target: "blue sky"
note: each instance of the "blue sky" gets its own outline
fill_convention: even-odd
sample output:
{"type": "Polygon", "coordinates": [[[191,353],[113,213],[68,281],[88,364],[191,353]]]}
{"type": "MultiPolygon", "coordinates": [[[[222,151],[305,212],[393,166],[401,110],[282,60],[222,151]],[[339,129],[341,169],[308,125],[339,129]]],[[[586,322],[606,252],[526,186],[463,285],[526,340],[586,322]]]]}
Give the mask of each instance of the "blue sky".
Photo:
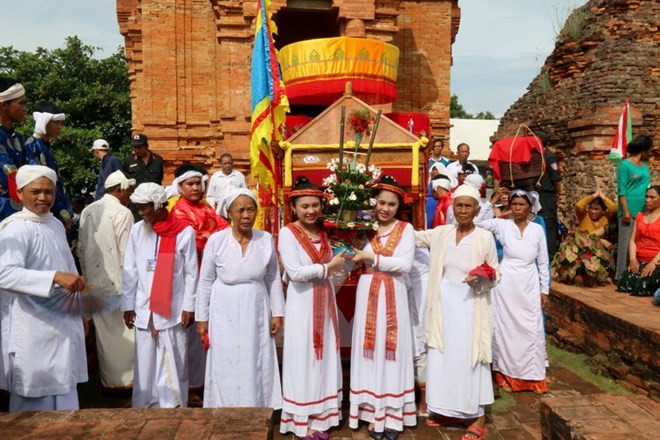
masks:
{"type": "MultiPolygon", "coordinates": [[[[452,93],[459,96],[459,101],[469,112],[490,111],[500,117],[516,99],[524,94],[527,86],[537,73],[552,50],[558,21],[563,21],[571,8],[584,4],[587,0],[458,0],[462,11],[461,26],[453,48],[452,93]]],[[[84,43],[102,48],[101,56],[108,56],[124,43],[117,24],[115,0],[1,0],[3,24],[0,28],[0,46],[11,46],[20,50],[31,51],[38,47],[52,49],[63,46],[66,36],[77,35],[84,43]]]]}

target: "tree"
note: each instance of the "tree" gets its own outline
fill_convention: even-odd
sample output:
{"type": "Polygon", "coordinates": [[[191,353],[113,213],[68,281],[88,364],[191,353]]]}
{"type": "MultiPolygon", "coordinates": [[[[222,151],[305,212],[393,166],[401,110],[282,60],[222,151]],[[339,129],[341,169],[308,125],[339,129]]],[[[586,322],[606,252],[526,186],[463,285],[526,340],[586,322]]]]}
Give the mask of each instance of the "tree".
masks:
{"type": "Polygon", "coordinates": [[[450,99],[450,117],[458,119],[476,119],[493,120],[498,119],[489,111],[484,112],[480,112],[476,115],[473,115],[467,112],[464,108],[458,101],[458,95],[452,95],[450,99]]]}
{"type": "MultiPolygon", "coordinates": [[[[66,38],[65,47],[53,50],[38,48],[34,53],[18,51],[10,47],[0,47],[0,75],[15,78],[27,88],[28,108],[32,109],[42,102],[51,102],[64,111],[67,118],[60,137],[53,142],[53,148],[62,176],[69,193],[79,193],[86,187],[90,192],[95,189],[98,163],[89,151],[94,139],[103,138],[109,142],[112,152],[122,158],[130,149],[131,109],[129,93],[128,65],[121,47],[109,57],[102,59],[94,58],[97,48],[82,43],[76,36],[66,38]]],[[[32,134],[34,125],[30,111],[27,119],[17,130],[27,136],[32,134]]]]}

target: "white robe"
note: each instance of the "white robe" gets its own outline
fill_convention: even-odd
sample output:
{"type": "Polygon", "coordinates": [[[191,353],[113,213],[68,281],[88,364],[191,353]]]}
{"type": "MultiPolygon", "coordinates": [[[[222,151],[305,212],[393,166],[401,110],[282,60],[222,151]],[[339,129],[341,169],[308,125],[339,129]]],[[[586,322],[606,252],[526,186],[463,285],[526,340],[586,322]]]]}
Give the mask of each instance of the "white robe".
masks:
{"type": "Polygon", "coordinates": [[[48,309],[39,302],[49,296],[53,289],[53,279],[56,271],[77,273],[61,221],[54,219],[46,223],[39,223],[28,220],[16,220],[4,226],[0,232],[0,296],[2,303],[0,344],[2,348],[2,363],[0,373],[0,387],[24,397],[35,398],[75,393],[77,383],[88,381],[82,317],[62,314],[48,309]]]}
{"type": "Polygon", "coordinates": [[[504,255],[500,265],[501,281],[492,291],[492,297],[494,312],[493,371],[499,371],[512,378],[531,380],[545,380],[546,353],[544,325],[540,294],[549,292],[549,281],[547,244],[543,228],[535,223],[529,223],[522,234],[513,220],[493,219],[479,223],[480,226],[494,233],[503,246],[504,255]]]}
{"type": "MultiPolygon", "coordinates": [[[[377,309],[377,319],[375,343],[373,359],[365,358],[363,349],[368,297],[373,274],[361,274],[357,287],[356,308],[354,317],[351,358],[350,415],[350,427],[354,429],[358,427],[358,420],[374,423],[376,432],[382,432],[386,429],[402,431],[404,426],[416,425],[416,415],[414,385],[413,341],[406,283],[406,278],[412,267],[415,248],[415,239],[413,227],[407,223],[400,240],[391,257],[378,256],[373,269],[385,272],[398,272],[394,279],[397,325],[397,341],[395,355],[395,360],[386,360],[386,303],[384,286],[381,284],[377,309]]],[[[363,249],[369,253],[374,253],[370,243],[363,249]]],[[[383,245],[387,240],[387,235],[380,238],[383,245]]]]}
{"type": "MultiPolygon", "coordinates": [[[[342,373],[340,353],[335,343],[335,333],[327,311],[324,322],[324,342],[322,360],[315,359],[313,340],[313,280],[327,278],[328,272],[324,264],[314,264],[288,227],[280,231],[278,248],[288,281],[285,320],[283,355],[283,404],[280,428],[281,433],[292,432],[299,437],[307,436],[308,428],[318,431],[326,431],[341,421],[342,373]]],[[[316,246],[320,248],[320,241],[316,246]]]]}
{"type": "MultiPolygon", "coordinates": [[[[83,210],[80,219],[79,244],[80,261],[83,274],[91,291],[116,296],[121,295],[121,280],[123,269],[124,255],[134,218],[130,210],[121,204],[117,198],[110,194],[105,194],[101,199],[93,203],[83,210]]],[[[135,330],[128,329],[124,324],[122,313],[117,303],[117,308],[93,315],[99,361],[100,376],[102,385],[107,388],[123,388],[132,386],[135,343],[135,330]]]]}
{"type": "Polygon", "coordinates": [[[133,395],[133,407],[174,407],[187,405],[188,375],[185,351],[180,349],[182,343],[184,348],[187,340],[181,321],[182,311],[195,312],[195,292],[198,272],[195,234],[192,227],[188,226],[177,235],[175,249],[175,257],[172,280],[172,301],[170,317],[154,314],[149,309],[151,288],[155,271],[148,270],[148,261],[156,259],[160,240],[149,224],[141,221],[133,225],[126,249],[122,282],[122,292],[121,307],[122,311],[135,311],[136,343],[133,395]],[[150,329],[155,329],[156,336],[151,335],[150,329]]]}
{"type": "Polygon", "coordinates": [[[282,398],[278,363],[274,338],[270,333],[271,317],[284,316],[284,300],[277,257],[271,234],[253,229],[253,235],[243,256],[240,243],[233,237],[231,228],[211,234],[204,251],[197,292],[196,321],[208,321],[210,346],[207,357],[204,399],[204,408],[231,407],[259,407],[281,409],[282,398]]]}

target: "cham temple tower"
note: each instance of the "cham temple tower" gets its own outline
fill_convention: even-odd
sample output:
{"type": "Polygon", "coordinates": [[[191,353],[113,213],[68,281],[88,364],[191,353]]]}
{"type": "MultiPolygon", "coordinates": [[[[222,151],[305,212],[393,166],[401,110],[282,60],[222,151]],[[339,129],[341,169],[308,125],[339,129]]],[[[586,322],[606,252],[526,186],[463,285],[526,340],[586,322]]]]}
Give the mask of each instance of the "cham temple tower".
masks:
{"type": "MultiPolygon", "coordinates": [[[[151,148],[166,159],[166,174],[171,175],[173,168],[186,161],[204,164],[211,172],[218,168],[220,154],[228,151],[234,156],[236,166],[244,172],[249,170],[250,96],[250,69],[258,0],[117,0],[117,14],[121,33],[124,37],[130,77],[133,131],[148,134],[151,148]]],[[[311,120],[342,95],[344,78],[352,82],[355,96],[387,113],[423,113],[428,131],[417,134],[449,139],[451,47],[458,31],[460,11],[456,0],[272,0],[271,11],[278,28],[275,43],[278,49],[294,47],[288,60],[293,66],[282,65],[283,76],[290,93],[292,124],[287,118],[287,126],[311,120]],[[390,70],[374,81],[368,67],[358,68],[357,76],[334,70],[335,84],[312,81],[315,72],[307,72],[307,88],[290,76],[296,64],[332,64],[340,57],[349,71],[357,65],[381,64],[390,70]],[[301,63],[300,55],[308,58],[301,63]]]]}

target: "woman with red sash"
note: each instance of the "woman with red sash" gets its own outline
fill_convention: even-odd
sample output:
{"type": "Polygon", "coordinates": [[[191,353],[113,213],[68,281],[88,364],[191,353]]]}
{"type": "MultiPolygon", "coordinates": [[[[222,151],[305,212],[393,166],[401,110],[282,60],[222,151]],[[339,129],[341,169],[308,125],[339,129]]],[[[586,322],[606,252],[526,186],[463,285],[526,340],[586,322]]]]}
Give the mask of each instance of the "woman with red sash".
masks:
{"type": "Polygon", "coordinates": [[[343,253],[333,257],[327,235],[320,222],[324,194],[303,176],[298,178],[290,195],[293,212],[298,219],[281,230],[278,248],[285,271],[285,279],[288,283],[285,317],[283,356],[283,401],[280,428],[281,433],[293,432],[296,436],[309,440],[324,440],[328,438],[327,430],[338,425],[341,418],[342,376],[337,308],[334,287],[329,277],[330,270],[344,266],[343,253]]]}
{"type": "Polygon", "coordinates": [[[378,230],[363,250],[355,249],[354,262],[365,262],[366,270],[358,282],[352,341],[350,397],[350,428],[357,429],[359,420],[369,422],[369,438],[395,440],[404,427],[416,424],[413,353],[410,316],[405,278],[412,268],[415,246],[414,230],[410,224],[396,219],[395,214],[408,196],[392,176],[384,176],[374,187],[376,200],[375,213],[378,224],[378,230]]]}

